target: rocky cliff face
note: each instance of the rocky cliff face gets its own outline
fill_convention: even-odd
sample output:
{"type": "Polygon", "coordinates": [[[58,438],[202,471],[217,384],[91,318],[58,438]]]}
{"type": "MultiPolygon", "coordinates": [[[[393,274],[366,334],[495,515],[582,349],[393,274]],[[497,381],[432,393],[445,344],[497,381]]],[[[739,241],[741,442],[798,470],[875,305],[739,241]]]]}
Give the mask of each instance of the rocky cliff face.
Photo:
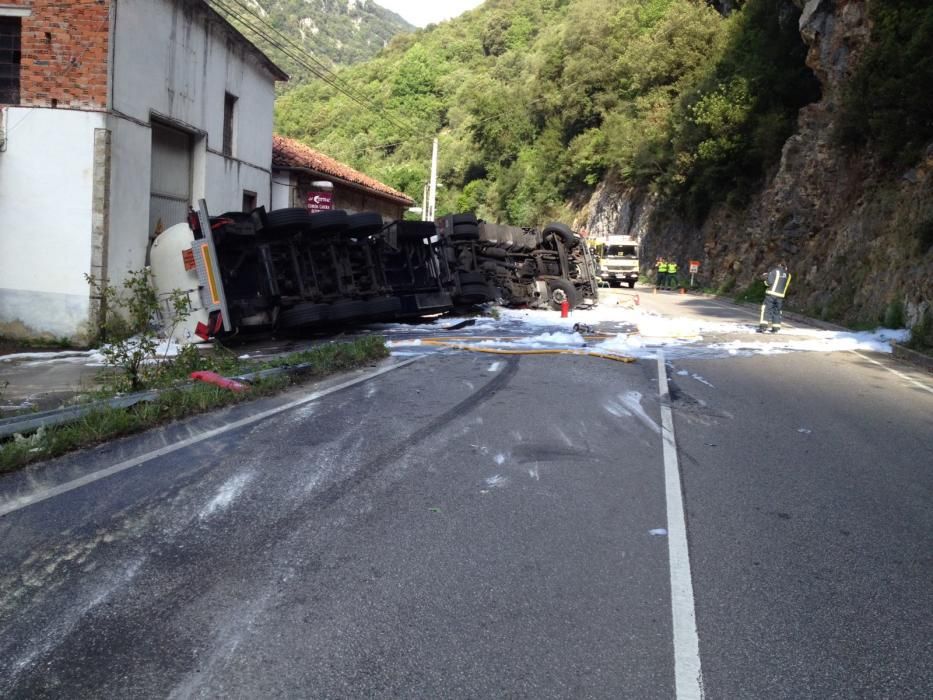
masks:
{"type": "Polygon", "coordinates": [[[851,157],[834,145],[832,134],[841,94],[869,40],[870,28],[865,0],[794,0],[800,10],[800,33],[808,48],[807,64],[822,83],[822,100],[800,110],[797,132],[784,144],[780,165],[748,207],[740,211],[719,207],[699,228],[659,215],[641,193],[618,190],[607,184],[596,191],[587,208],[587,227],[592,233],[628,225],[623,212],[641,212],[635,231],[643,231],[644,260],[659,254],[675,254],[683,264],[689,259],[701,260],[701,280],[716,289],[744,288],[769,265],[784,257],[794,275],[788,306],[818,317],[849,322],[876,322],[896,301],[904,305],[908,325],[913,325],[933,303],[933,247],[930,242],[933,225],[933,144],[915,168],[895,174],[880,167],[868,151],[851,157]]]}

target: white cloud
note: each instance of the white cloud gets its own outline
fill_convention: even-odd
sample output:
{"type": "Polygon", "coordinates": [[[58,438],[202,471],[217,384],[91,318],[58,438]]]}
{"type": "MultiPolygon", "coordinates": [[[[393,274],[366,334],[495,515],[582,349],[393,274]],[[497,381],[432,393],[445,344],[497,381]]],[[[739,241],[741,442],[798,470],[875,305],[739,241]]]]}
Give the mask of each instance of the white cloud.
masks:
{"type": "Polygon", "coordinates": [[[398,14],[416,26],[423,27],[430,23],[435,23],[458,16],[464,12],[480,5],[483,0],[447,0],[443,2],[423,0],[376,0],[377,4],[398,14]]]}

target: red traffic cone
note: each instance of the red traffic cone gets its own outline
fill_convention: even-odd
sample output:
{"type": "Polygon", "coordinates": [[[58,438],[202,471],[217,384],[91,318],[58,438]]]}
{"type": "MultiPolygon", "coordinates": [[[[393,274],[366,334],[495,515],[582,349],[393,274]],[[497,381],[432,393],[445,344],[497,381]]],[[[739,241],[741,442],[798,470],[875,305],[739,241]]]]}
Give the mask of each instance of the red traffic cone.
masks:
{"type": "Polygon", "coordinates": [[[569,302],[565,300],[561,304],[561,318],[567,318],[569,314],[569,302]]]}
{"type": "Polygon", "coordinates": [[[640,305],[640,295],[636,294],[634,298],[634,302],[636,306],[640,305]]]}

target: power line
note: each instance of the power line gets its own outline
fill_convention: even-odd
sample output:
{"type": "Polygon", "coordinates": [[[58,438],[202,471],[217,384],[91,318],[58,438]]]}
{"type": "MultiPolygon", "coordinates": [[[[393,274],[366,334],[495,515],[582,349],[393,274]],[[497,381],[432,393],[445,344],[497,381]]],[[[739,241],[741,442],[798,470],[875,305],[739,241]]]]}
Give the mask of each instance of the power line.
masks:
{"type": "Polygon", "coordinates": [[[418,130],[413,125],[402,122],[386,113],[385,109],[374,104],[367,98],[354,92],[349,85],[321,61],[311,54],[302,46],[270,24],[252,9],[239,0],[209,0],[211,4],[219,6],[225,13],[239,21],[242,25],[262,38],[271,46],[277,49],[355,103],[381,117],[404,132],[415,134],[418,130]],[[255,22],[250,22],[241,14],[227,4],[227,2],[233,3],[254,18],[255,22]],[[290,46],[284,46],[275,40],[266,30],[271,31],[290,46]],[[307,59],[313,60],[316,65],[310,65],[307,59]],[[255,26],[258,22],[262,27],[255,26]]]}

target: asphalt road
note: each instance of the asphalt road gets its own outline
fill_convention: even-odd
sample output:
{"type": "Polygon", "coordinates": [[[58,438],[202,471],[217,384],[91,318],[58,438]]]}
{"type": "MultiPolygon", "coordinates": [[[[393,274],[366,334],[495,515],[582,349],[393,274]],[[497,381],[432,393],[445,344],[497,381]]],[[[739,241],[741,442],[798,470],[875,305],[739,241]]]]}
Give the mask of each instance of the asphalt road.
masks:
{"type": "MultiPolygon", "coordinates": [[[[0,695],[7,697],[474,697],[689,698],[690,630],[693,617],[706,698],[924,698],[932,696],[933,380],[882,358],[852,353],[807,353],[715,359],[679,355],[665,365],[669,399],[655,359],[626,364],[592,358],[439,352],[315,397],[306,390],[173,425],[0,480],[0,605],[0,695]],[[676,444],[665,460],[663,413],[670,406],[676,444]],[[689,562],[675,552],[678,519],[685,519],[689,562]],[[664,476],[673,465],[681,483],[664,476]],[[684,511],[669,507],[681,495],[684,511]]],[[[744,309],[642,292],[641,301],[669,313],[743,318],[744,309]]]]}

